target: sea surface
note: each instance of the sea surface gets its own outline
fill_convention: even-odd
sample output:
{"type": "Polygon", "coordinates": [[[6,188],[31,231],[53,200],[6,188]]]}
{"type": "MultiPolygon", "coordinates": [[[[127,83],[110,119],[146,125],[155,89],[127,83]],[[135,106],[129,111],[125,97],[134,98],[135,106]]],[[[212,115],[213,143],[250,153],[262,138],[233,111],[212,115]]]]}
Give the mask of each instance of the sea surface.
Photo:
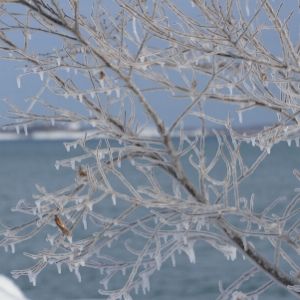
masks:
{"type": "MultiPolygon", "coordinates": [[[[55,160],[67,158],[70,154],[65,149],[61,141],[29,141],[6,141],[0,142],[0,218],[2,223],[11,225],[19,223],[22,216],[11,211],[19,199],[30,199],[32,194],[36,192],[35,184],[46,186],[49,191],[62,187],[71,181],[72,175],[70,171],[61,169],[59,171],[55,169],[55,160]]],[[[227,261],[224,256],[201,241],[196,246],[196,264],[190,264],[188,259],[184,254],[176,256],[176,267],[172,267],[171,262],[167,262],[162,266],[161,270],[151,277],[151,291],[145,295],[141,293],[135,296],[134,299],[177,300],[216,299],[219,293],[218,288],[218,282],[222,280],[224,288],[245,271],[251,267],[239,253],[236,262],[227,261]]],[[[294,168],[300,169],[300,149],[293,144],[290,148],[285,142],[274,146],[270,154],[251,178],[243,184],[241,193],[248,197],[254,192],[256,196],[256,210],[264,209],[265,205],[280,196],[292,197],[295,189],[300,183],[293,177],[292,172],[294,168]]],[[[99,285],[99,279],[97,271],[81,270],[82,283],[78,283],[75,275],[66,268],[62,268],[62,274],[58,274],[56,266],[51,266],[39,275],[35,288],[30,284],[27,277],[20,278],[14,281],[24,292],[29,299],[36,300],[52,300],[103,299],[97,292],[99,285]]],[[[4,248],[0,248],[0,273],[11,277],[10,272],[11,270],[29,267],[35,261],[23,256],[23,252],[34,252],[39,245],[39,239],[34,239],[23,244],[17,245],[15,255],[11,251],[5,252],[4,248]]],[[[291,300],[296,298],[283,289],[277,286],[273,286],[258,299],[282,299],[291,300]]],[[[246,145],[243,150],[246,157],[251,161],[259,151],[257,147],[246,145]]],[[[260,276],[256,279],[251,281],[250,288],[254,289],[259,287],[261,283],[266,282],[266,276],[260,276]]],[[[212,138],[207,141],[207,147],[216,148],[216,141],[212,138]]],[[[185,166],[188,173],[190,168],[185,166]]]]}

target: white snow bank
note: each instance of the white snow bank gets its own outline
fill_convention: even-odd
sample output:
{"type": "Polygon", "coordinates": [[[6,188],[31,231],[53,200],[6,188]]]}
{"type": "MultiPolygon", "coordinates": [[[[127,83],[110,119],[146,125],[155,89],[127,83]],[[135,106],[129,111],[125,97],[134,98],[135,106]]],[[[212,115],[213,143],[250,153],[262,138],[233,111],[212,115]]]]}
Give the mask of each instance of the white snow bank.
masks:
{"type": "Polygon", "coordinates": [[[18,286],[10,279],[0,274],[0,299],[3,300],[28,300],[28,298],[26,298],[18,286]]]}

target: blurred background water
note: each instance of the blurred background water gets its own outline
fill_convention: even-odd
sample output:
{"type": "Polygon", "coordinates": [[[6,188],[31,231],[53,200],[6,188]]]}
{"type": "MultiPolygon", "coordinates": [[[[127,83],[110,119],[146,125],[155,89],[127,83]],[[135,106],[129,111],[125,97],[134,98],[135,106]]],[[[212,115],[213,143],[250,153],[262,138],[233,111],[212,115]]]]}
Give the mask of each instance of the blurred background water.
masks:
{"type": "MultiPolygon", "coordinates": [[[[15,206],[18,200],[23,198],[30,199],[32,194],[36,192],[35,183],[46,186],[50,191],[63,186],[72,181],[72,172],[62,169],[57,171],[54,166],[56,160],[65,158],[69,155],[60,141],[7,141],[0,144],[0,217],[2,222],[10,225],[22,222],[24,216],[11,212],[11,208],[15,206]]],[[[151,291],[145,295],[141,293],[134,297],[134,299],[178,300],[215,299],[218,295],[218,280],[222,281],[225,287],[251,266],[239,254],[236,262],[227,261],[224,256],[204,243],[200,242],[196,244],[196,264],[190,264],[188,259],[184,254],[177,256],[175,269],[169,260],[162,267],[151,279],[151,291]]],[[[269,203],[279,196],[285,195],[291,197],[298,186],[297,180],[292,176],[292,170],[300,167],[299,149],[294,146],[290,147],[283,143],[274,147],[270,154],[251,178],[242,185],[242,195],[249,197],[252,192],[256,194],[256,206],[258,210],[262,209],[269,203]]],[[[33,287],[28,281],[28,277],[20,278],[15,281],[25,293],[27,297],[33,300],[45,300],[102,299],[97,292],[99,285],[98,271],[85,270],[81,267],[82,283],[78,283],[75,275],[66,268],[62,267],[62,274],[58,274],[56,266],[50,266],[47,270],[42,272],[37,279],[37,286],[33,287]]],[[[10,276],[10,271],[30,266],[34,261],[23,256],[22,252],[33,252],[46,237],[40,236],[38,238],[16,246],[16,253],[5,252],[3,248],[0,249],[0,273],[10,276]]],[[[296,298],[278,286],[273,286],[259,299],[284,299],[291,300],[296,298]]],[[[247,144],[244,149],[247,159],[252,160],[259,151],[247,144]]],[[[249,282],[249,288],[254,289],[267,280],[265,276],[261,276],[249,282]]],[[[208,147],[214,148],[216,144],[215,139],[208,139],[208,147]]]]}

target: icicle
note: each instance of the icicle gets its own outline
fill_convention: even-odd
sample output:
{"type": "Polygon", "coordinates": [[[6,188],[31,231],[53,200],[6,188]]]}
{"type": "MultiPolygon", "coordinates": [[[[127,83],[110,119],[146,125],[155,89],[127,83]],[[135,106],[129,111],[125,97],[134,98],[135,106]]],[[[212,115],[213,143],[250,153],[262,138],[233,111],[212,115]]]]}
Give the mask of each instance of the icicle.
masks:
{"type": "Polygon", "coordinates": [[[297,138],[295,138],[296,147],[299,147],[299,142],[300,140],[298,136],[297,138]]]}
{"type": "Polygon", "coordinates": [[[81,282],[81,276],[79,271],[79,267],[75,267],[75,274],[78,280],[78,282],[81,282]]]}
{"type": "Polygon", "coordinates": [[[73,268],[71,264],[69,263],[67,264],[69,271],[69,272],[73,272],[73,268]]]}
{"type": "Polygon", "coordinates": [[[253,193],[252,192],[249,204],[249,207],[250,211],[253,211],[254,207],[254,200],[255,194],[253,193]]]}
{"type": "Polygon", "coordinates": [[[87,264],[85,262],[84,259],[81,259],[79,262],[79,265],[83,267],[87,264]]]}
{"type": "Polygon", "coordinates": [[[120,170],[121,166],[121,160],[118,160],[117,162],[117,166],[120,170]]]}
{"type": "Polygon", "coordinates": [[[225,256],[228,261],[229,259],[233,261],[236,259],[236,249],[237,251],[236,247],[229,245],[217,245],[217,247],[216,248],[220,250],[225,256]]]}
{"type": "Polygon", "coordinates": [[[38,212],[40,212],[41,204],[41,200],[39,199],[35,201],[36,207],[38,212]]]}
{"type": "Polygon", "coordinates": [[[96,92],[92,91],[90,93],[91,98],[94,99],[95,97],[95,93],[96,92]]]}
{"type": "Polygon", "coordinates": [[[120,89],[118,88],[115,89],[116,97],[116,98],[120,98],[120,89]]]}
{"type": "Polygon", "coordinates": [[[239,123],[243,123],[243,120],[242,111],[238,110],[240,111],[237,111],[239,123]]]}
{"type": "Polygon", "coordinates": [[[104,290],[107,290],[108,288],[108,278],[106,278],[100,281],[100,282],[103,286],[104,290]]]}
{"type": "Polygon", "coordinates": [[[207,231],[211,230],[210,229],[210,225],[207,221],[204,225],[205,225],[207,231]]]}
{"type": "Polygon", "coordinates": [[[16,132],[19,136],[20,133],[20,130],[19,125],[17,125],[15,126],[16,132]]]}
{"type": "Polygon", "coordinates": [[[79,101],[81,103],[83,103],[83,95],[81,94],[78,95],[79,101]]]}
{"type": "Polygon", "coordinates": [[[189,229],[189,222],[188,221],[184,221],[182,224],[184,229],[187,230],[189,229]]]}
{"type": "Polygon", "coordinates": [[[65,100],[66,99],[69,97],[69,93],[65,92],[63,96],[64,96],[65,100]]]}
{"type": "Polygon", "coordinates": [[[86,219],[87,215],[85,214],[83,214],[82,219],[84,230],[87,230],[87,217],[86,219]]]}
{"type": "Polygon", "coordinates": [[[51,244],[49,245],[53,246],[55,238],[55,235],[49,235],[48,233],[46,240],[51,244]]]}
{"type": "Polygon", "coordinates": [[[138,42],[140,42],[140,38],[137,32],[136,22],[136,18],[134,17],[133,16],[132,22],[133,32],[135,37],[138,42]]]}
{"type": "Polygon", "coordinates": [[[287,143],[290,148],[291,145],[291,141],[292,143],[291,139],[287,139],[287,143]]]}
{"type": "Polygon", "coordinates": [[[150,290],[150,285],[149,278],[148,274],[144,273],[140,274],[142,281],[142,286],[143,294],[147,294],[145,293],[150,290]]]}
{"type": "Polygon", "coordinates": [[[112,240],[108,240],[106,246],[109,248],[111,248],[112,242],[112,240]]]}
{"type": "Polygon", "coordinates": [[[62,65],[61,64],[61,58],[59,56],[56,60],[58,66],[62,65]]]}
{"type": "Polygon", "coordinates": [[[56,160],[55,165],[56,170],[59,170],[60,166],[60,164],[58,160],[57,162],[56,160]]]}
{"type": "Polygon", "coordinates": [[[236,255],[237,251],[235,250],[238,250],[234,247],[232,247],[231,246],[229,255],[232,262],[233,261],[236,259],[237,253],[236,255]]]}
{"type": "Polygon", "coordinates": [[[171,258],[173,268],[174,267],[176,267],[176,261],[174,253],[172,253],[171,258]]]}
{"type": "Polygon", "coordinates": [[[246,1],[245,6],[246,12],[246,14],[249,18],[250,14],[249,5],[248,1],[246,1]]]}
{"type": "Polygon", "coordinates": [[[280,123],[282,120],[281,113],[277,113],[279,112],[275,113],[277,114],[277,118],[280,123]]]}
{"type": "Polygon", "coordinates": [[[139,285],[137,284],[135,284],[134,287],[135,294],[138,295],[139,287],[139,285]]]}
{"type": "Polygon", "coordinates": [[[193,243],[189,243],[186,248],[185,246],[183,249],[184,251],[187,255],[190,261],[190,263],[196,264],[194,263],[196,263],[196,259],[195,254],[193,247],[193,243]]]}
{"type": "Polygon", "coordinates": [[[245,294],[239,291],[234,291],[232,295],[232,296],[231,300],[238,300],[249,299],[249,297],[245,294]]]}
{"type": "Polygon", "coordinates": [[[71,159],[70,163],[72,170],[75,170],[75,163],[76,163],[74,159],[71,159]]]}
{"type": "Polygon", "coordinates": [[[224,289],[223,287],[223,283],[220,279],[218,282],[219,292],[222,293],[223,293],[224,289]]]}
{"type": "Polygon", "coordinates": [[[32,286],[36,286],[36,274],[34,274],[31,270],[29,273],[28,271],[28,275],[29,281],[34,285],[32,286]]]}
{"type": "Polygon", "coordinates": [[[122,275],[125,276],[126,274],[126,268],[122,268],[122,275]]]}
{"type": "Polygon", "coordinates": [[[93,203],[94,202],[90,201],[86,204],[87,206],[90,211],[94,210],[93,209],[93,203]]]}
{"type": "Polygon", "coordinates": [[[113,193],[111,197],[112,199],[113,205],[116,206],[116,195],[113,193]]]}
{"type": "Polygon", "coordinates": [[[68,236],[67,237],[68,242],[69,240],[69,243],[72,243],[72,236],[70,235],[68,236]]]}
{"type": "Polygon", "coordinates": [[[10,244],[12,254],[16,253],[15,252],[15,244],[11,243],[13,244],[10,244]]]}
{"type": "Polygon", "coordinates": [[[39,73],[40,80],[43,81],[44,79],[44,73],[45,72],[41,71],[39,73]]]}
{"type": "Polygon", "coordinates": [[[255,137],[251,137],[251,143],[254,148],[255,145],[255,137]]]}
{"type": "Polygon", "coordinates": [[[123,299],[126,300],[133,300],[131,296],[129,295],[131,294],[125,293],[127,294],[123,294],[123,299]]]}
{"type": "Polygon", "coordinates": [[[21,76],[17,76],[16,80],[17,82],[17,87],[20,88],[21,88],[21,76]]]}
{"type": "Polygon", "coordinates": [[[69,143],[65,143],[64,145],[67,152],[70,152],[70,148],[71,148],[69,143]]]}
{"type": "Polygon", "coordinates": [[[55,126],[55,119],[53,118],[52,117],[50,121],[52,126],[55,126]]]}
{"type": "Polygon", "coordinates": [[[160,270],[162,262],[161,257],[161,256],[162,255],[158,254],[153,258],[155,258],[156,266],[157,270],[160,270]]]}
{"type": "Polygon", "coordinates": [[[28,133],[27,124],[24,124],[23,127],[25,136],[28,136],[28,133]]]}
{"type": "Polygon", "coordinates": [[[61,263],[59,262],[57,262],[56,265],[58,273],[59,274],[61,274],[61,263]]]}
{"type": "Polygon", "coordinates": [[[99,160],[100,160],[105,157],[105,154],[101,152],[98,151],[97,153],[98,155],[99,160]]]}

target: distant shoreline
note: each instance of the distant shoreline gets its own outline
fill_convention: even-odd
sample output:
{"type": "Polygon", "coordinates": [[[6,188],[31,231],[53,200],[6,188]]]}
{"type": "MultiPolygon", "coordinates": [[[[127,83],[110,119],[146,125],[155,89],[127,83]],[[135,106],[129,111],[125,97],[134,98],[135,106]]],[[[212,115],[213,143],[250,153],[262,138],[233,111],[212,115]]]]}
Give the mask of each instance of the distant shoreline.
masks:
{"type": "MultiPolygon", "coordinates": [[[[0,128],[0,141],[7,141],[30,140],[51,140],[55,141],[74,140],[82,138],[87,134],[89,135],[96,134],[99,130],[92,128],[79,128],[49,127],[41,127],[41,126],[23,129],[21,125],[17,130],[10,129],[2,130],[0,128]]],[[[265,127],[271,126],[267,124],[248,127],[238,127],[234,129],[240,132],[242,128],[244,132],[253,133],[258,131],[265,127]]],[[[144,128],[140,134],[141,136],[148,137],[159,137],[158,131],[154,128],[144,128]]],[[[188,128],[183,130],[185,134],[191,136],[198,136],[202,134],[202,129],[196,128],[188,128]]],[[[207,128],[206,134],[209,136],[213,136],[213,130],[219,131],[223,129],[219,128],[207,128]]],[[[172,137],[179,137],[180,133],[179,131],[175,131],[172,137]]]]}

